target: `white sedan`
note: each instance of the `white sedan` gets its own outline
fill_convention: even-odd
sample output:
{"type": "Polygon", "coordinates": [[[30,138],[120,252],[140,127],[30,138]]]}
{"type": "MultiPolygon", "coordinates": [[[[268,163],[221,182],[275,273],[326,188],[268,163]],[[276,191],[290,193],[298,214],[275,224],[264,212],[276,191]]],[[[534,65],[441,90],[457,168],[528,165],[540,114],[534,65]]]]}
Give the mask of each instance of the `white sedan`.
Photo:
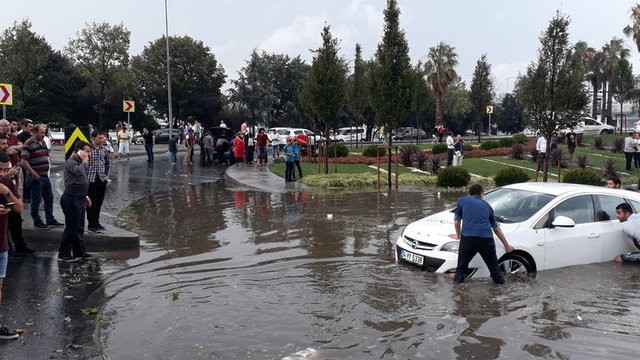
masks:
{"type": "MultiPolygon", "coordinates": [[[[636,212],[640,212],[640,193],[629,191],[582,185],[557,183],[521,183],[498,188],[486,193],[484,199],[493,207],[495,216],[509,242],[516,250],[506,254],[500,241],[496,239],[496,249],[502,271],[508,274],[525,273],[574,265],[611,261],[614,257],[623,253],[636,250],[632,242],[622,231],[623,224],[617,220],[615,209],[620,203],[628,202],[636,212]]],[[[459,241],[455,239],[454,218],[453,209],[435,214],[409,224],[398,239],[394,248],[397,261],[411,263],[439,273],[452,273],[456,270],[459,241]]],[[[486,277],[490,273],[478,254],[469,265],[470,271],[469,276],[486,277]]]]}

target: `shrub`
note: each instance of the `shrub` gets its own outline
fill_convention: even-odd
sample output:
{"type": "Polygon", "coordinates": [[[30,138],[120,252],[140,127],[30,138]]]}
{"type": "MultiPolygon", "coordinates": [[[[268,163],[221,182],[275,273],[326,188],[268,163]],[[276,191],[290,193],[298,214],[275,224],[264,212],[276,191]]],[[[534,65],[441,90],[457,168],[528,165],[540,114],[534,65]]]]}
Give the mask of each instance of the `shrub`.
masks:
{"type": "Polygon", "coordinates": [[[328,146],[327,151],[327,156],[330,157],[345,157],[349,156],[349,150],[345,145],[337,143],[335,143],[328,146]]]}
{"type": "Polygon", "coordinates": [[[557,148],[559,149],[552,150],[549,159],[549,167],[556,167],[560,166],[562,168],[566,168],[568,167],[564,153],[561,149],[557,148]]]}
{"type": "Polygon", "coordinates": [[[441,144],[435,144],[432,148],[431,150],[433,154],[437,154],[444,153],[447,151],[447,145],[443,143],[439,143],[441,144]]]}
{"type": "Polygon", "coordinates": [[[511,147],[511,157],[514,159],[519,160],[523,160],[524,156],[524,152],[525,150],[523,144],[519,143],[514,143],[511,147]]]}
{"type": "Polygon", "coordinates": [[[526,144],[528,141],[528,139],[526,135],[522,134],[516,134],[514,135],[513,135],[512,139],[514,143],[526,144]]]}
{"type": "Polygon", "coordinates": [[[566,172],[563,177],[562,182],[567,183],[579,184],[592,185],[599,185],[601,181],[601,178],[595,170],[587,168],[575,168],[566,172]]]}
{"type": "Polygon", "coordinates": [[[419,151],[416,145],[403,145],[400,150],[400,161],[402,165],[408,167],[413,165],[413,163],[414,155],[419,151]]]}
{"type": "Polygon", "coordinates": [[[438,174],[439,171],[442,166],[442,160],[439,156],[435,155],[434,155],[430,157],[430,162],[429,160],[430,166],[430,170],[431,174],[438,174]]]}
{"type": "Polygon", "coordinates": [[[496,148],[502,147],[499,142],[495,141],[488,141],[481,143],[480,148],[480,149],[485,150],[490,150],[496,148]]]}
{"type": "Polygon", "coordinates": [[[463,152],[466,153],[474,150],[474,147],[472,145],[468,144],[465,143],[463,146],[463,152]]]}
{"type": "Polygon", "coordinates": [[[499,142],[500,147],[511,147],[514,143],[514,139],[512,138],[502,138],[504,139],[500,139],[499,142]]]}
{"type": "Polygon", "coordinates": [[[369,145],[362,151],[363,156],[370,157],[377,157],[376,152],[377,152],[379,156],[385,156],[386,154],[386,149],[384,148],[380,148],[379,149],[377,145],[369,145]]]}
{"type": "Polygon", "coordinates": [[[602,167],[602,177],[607,178],[614,176],[619,177],[618,173],[617,172],[617,168],[615,159],[609,158],[607,158],[603,164],[602,167]]]}
{"type": "Polygon", "coordinates": [[[539,154],[538,150],[534,148],[533,147],[530,151],[530,154],[532,162],[537,163],[539,154]]]}
{"type": "Polygon", "coordinates": [[[595,138],[594,139],[594,145],[595,149],[602,150],[604,149],[604,142],[602,138],[601,137],[597,137],[595,138]]]}
{"type": "Polygon", "coordinates": [[[463,187],[467,186],[469,182],[471,177],[467,169],[457,166],[449,166],[439,171],[437,177],[437,185],[443,187],[463,187]]]}
{"type": "Polygon", "coordinates": [[[420,170],[424,171],[428,171],[429,158],[426,152],[422,151],[418,151],[415,155],[416,167],[420,170]]]}
{"type": "Polygon", "coordinates": [[[495,185],[499,187],[499,186],[503,186],[516,183],[526,182],[530,180],[528,173],[524,170],[519,168],[511,167],[500,169],[494,178],[495,185]]]}
{"type": "Polygon", "coordinates": [[[613,142],[611,151],[615,153],[622,153],[624,149],[624,139],[622,138],[615,138],[613,142]]]}
{"type": "Polygon", "coordinates": [[[583,147],[584,145],[584,137],[582,133],[578,133],[580,134],[576,134],[576,145],[579,147],[583,147]]]}
{"type": "Polygon", "coordinates": [[[585,154],[578,154],[576,159],[578,167],[584,169],[588,166],[588,156],[585,154]]]}

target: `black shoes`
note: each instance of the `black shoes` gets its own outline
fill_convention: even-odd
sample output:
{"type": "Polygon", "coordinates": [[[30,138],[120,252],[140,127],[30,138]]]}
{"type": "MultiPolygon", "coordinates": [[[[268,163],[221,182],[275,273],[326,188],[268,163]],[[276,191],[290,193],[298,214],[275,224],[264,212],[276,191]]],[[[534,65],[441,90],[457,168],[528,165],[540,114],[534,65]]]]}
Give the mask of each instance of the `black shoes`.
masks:
{"type": "Polygon", "coordinates": [[[36,251],[30,248],[29,249],[26,245],[24,246],[20,246],[16,247],[15,253],[20,254],[32,254],[36,251]]]}
{"type": "Polygon", "coordinates": [[[2,326],[1,328],[0,326],[0,339],[5,340],[17,339],[19,337],[17,333],[14,331],[10,330],[6,327],[2,326]]]}
{"type": "Polygon", "coordinates": [[[74,257],[70,255],[66,255],[62,256],[58,256],[58,261],[61,262],[69,263],[73,263],[78,261],[78,258],[74,257]]]}
{"type": "Polygon", "coordinates": [[[60,227],[64,226],[64,224],[59,222],[56,220],[55,220],[51,222],[47,222],[46,225],[49,226],[56,227],[60,227]]]}
{"type": "Polygon", "coordinates": [[[49,230],[49,227],[46,225],[41,221],[34,223],[34,227],[37,229],[44,230],[49,230]]]}

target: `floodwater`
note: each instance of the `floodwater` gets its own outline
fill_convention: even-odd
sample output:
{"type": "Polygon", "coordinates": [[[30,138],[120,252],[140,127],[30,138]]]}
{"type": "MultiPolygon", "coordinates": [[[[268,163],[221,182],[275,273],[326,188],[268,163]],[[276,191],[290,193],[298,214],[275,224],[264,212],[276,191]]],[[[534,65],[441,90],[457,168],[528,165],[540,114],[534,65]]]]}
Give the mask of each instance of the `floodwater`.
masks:
{"type": "Polygon", "coordinates": [[[626,359],[636,359],[640,350],[640,267],[619,266],[609,263],[572,267],[538,273],[536,277],[515,281],[501,287],[484,280],[472,280],[461,286],[453,286],[450,278],[394,262],[393,243],[405,225],[423,216],[450,207],[458,195],[406,189],[388,195],[362,191],[314,193],[300,192],[277,194],[235,188],[221,180],[196,182],[149,194],[129,205],[119,218],[122,225],[142,235],[141,257],[130,260],[109,260],[101,267],[106,274],[99,292],[106,299],[100,313],[106,318],[95,334],[106,356],[115,359],[280,359],[312,347],[315,351],[314,359],[626,359]]]}

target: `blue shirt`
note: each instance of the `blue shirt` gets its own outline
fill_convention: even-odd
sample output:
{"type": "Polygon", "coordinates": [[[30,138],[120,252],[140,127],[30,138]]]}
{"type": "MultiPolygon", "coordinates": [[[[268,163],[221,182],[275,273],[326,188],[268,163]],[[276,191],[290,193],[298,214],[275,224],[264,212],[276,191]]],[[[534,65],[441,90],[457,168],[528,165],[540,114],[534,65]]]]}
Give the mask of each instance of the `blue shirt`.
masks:
{"type": "Polygon", "coordinates": [[[461,235],[468,237],[476,237],[493,238],[492,228],[498,227],[498,225],[494,218],[494,214],[493,210],[489,204],[479,196],[466,196],[458,199],[458,201],[454,217],[455,220],[462,220],[461,235]]]}
{"type": "Polygon", "coordinates": [[[300,160],[301,150],[300,146],[296,144],[294,145],[292,145],[294,156],[293,154],[293,159],[294,161],[298,161],[300,160]]]}
{"type": "Polygon", "coordinates": [[[284,145],[285,161],[286,162],[293,162],[294,160],[294,156],[296,155],[292,155],[295,153],[294,146],[292,145],[286,145],[285,147],[284,145]]]}

